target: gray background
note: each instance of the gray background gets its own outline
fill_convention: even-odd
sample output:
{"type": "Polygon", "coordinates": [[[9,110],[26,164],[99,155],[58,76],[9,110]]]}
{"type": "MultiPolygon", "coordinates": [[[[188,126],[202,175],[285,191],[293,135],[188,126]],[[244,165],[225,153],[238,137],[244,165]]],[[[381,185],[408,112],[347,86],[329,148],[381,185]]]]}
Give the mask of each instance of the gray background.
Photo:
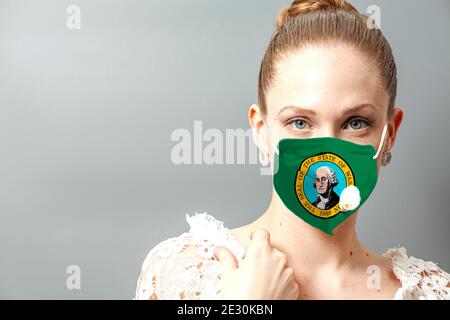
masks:
{"type": "MultiPolygon", "coordinates": [[[[184,214],[208,211],[231,228],[248,223],[263,213],[270,199],[271,178],[259,175],[259,165],[174,166],[169,158],[174,143],[169,140],[175,128],[193,129],[193,120],[202,120],[204,128],[248,128],[247,111],[250,104],[257,101],[257,78],[260,61],[273,29],[276,13],[290,1],[260,0],[242,1],[196,0],[149,1],[75,0],[31,1],[0,1],[0,298],[127,299],[133,297],[138,274],[145,255],[158,242],[188,230],[184,214]],[[66,268],[74,263],[82,269],[82,289],[70,291],[66,287],[66,268]],[[82,30],[69,31],[66,26],[68,4],[80,5],[82,17],[82,30]]],[[[365,244],[379,252],[403,244],[411,255],[437,262],[445,269],[450,270],[449,233],[450,89],[450,1],[376,1],[351,1],[363,12],[371,3],[381,7],[381,26],[395,53],[399,71],[398,104],[405,108],[405,117],[390,166],[382,171],[376,190],[361,212],[357,234],[365,244]]]]}

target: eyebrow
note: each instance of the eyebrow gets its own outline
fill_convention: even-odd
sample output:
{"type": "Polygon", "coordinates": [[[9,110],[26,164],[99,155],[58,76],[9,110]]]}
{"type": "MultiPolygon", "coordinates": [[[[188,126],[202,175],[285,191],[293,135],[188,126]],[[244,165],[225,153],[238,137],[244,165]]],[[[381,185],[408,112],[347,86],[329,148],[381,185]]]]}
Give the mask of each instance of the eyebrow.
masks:
{"type": "Polygon", "coordinates": [[[364,103],[347,109],[343,112],[343,115],[347,115],[359,111],[367,110],[372,111],[377,114],[378,110],[373,104],[368,103],[364,103]]]}
{"type": "Polygon", "coordinates": [[[289,111],[290,110],[307,114],[315,115],[316,114],[313,110],[300,107],[298,106],[291,105],[281,108],[281,110],[277,113],[280,114],[285,111],[289,111]]]}
{"type": "MultiPolygon", "coordinates": [[[[365,103],[358,105],[345,109],[345,110],[342,115],[346,115],[367,109],[368,110],[372,111],[377,114],[377,108],[372,104],[368,103],[365,103]]],[[[306,114],[315,115],[317,113],[313,110],[300,107],[299,106],[289,105],[289,106],[282,107],[278,114],[281,114],[282,112],[290,110],[306,114]]]]}

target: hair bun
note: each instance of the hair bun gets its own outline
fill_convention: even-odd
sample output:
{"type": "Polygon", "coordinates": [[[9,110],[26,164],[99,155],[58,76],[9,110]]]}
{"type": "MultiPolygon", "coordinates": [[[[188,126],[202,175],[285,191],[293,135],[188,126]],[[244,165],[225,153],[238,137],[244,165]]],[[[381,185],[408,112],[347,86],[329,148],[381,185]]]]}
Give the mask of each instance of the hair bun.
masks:
{"type": "Polygon", "coordinates": [[[341,10],[349,12],[358,14],[358,10],[353,6],[345,0],[294,0],[291,5],[281,10],[278,15],[276,21],[277,30],[278,29],[289,20],[299,15],[308,13],[316,11],[327,10],[341,10]]]}

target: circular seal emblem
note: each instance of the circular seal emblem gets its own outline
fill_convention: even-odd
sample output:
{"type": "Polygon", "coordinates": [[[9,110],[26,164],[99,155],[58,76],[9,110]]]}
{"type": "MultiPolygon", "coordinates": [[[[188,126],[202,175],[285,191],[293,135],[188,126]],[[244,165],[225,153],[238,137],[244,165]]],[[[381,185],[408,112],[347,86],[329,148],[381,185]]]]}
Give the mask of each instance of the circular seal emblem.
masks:
{"type": "Polygon", "coordinates": [[[342,212],[340,205],[340,193],[347,187],[351,185],[355,185],[355,180],[353,172],[349,165],[340,157],[333,153],[321,153],[305,159],[300,165],[296,175],[295,184],[295,190],[296,196],[300,204],[311,214],[317,217],[325,219],[331,218],[342,212]]]}

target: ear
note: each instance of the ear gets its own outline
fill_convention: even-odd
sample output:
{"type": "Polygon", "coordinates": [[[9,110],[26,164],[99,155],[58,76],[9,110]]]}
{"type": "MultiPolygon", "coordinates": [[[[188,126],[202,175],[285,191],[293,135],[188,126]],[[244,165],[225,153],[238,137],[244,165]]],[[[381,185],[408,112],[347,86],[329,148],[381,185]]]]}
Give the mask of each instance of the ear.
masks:
{"type": "Polygon", "coordinates": [[[253,140],[257,147],[264,153],[270,153],[270,143],[267,136],[266,131],[264,120],[264,116],[261,111],[258,105],[253,104],[249,107],[248,116],[249,122],[252,130],[252,134],[253,140]]]}
{"type": "Polygon", "coordinates": [[[386,150],[392,150],[396,140],[399,128],[400,128],[403,118],[404,113],[402,108],[398,106],[395,106],[392,112],[392,115],[390,120],[389,121],[389,135],[386,150]]]}

